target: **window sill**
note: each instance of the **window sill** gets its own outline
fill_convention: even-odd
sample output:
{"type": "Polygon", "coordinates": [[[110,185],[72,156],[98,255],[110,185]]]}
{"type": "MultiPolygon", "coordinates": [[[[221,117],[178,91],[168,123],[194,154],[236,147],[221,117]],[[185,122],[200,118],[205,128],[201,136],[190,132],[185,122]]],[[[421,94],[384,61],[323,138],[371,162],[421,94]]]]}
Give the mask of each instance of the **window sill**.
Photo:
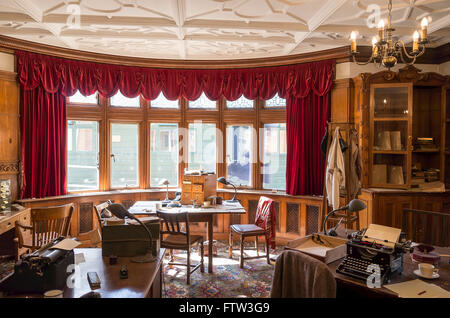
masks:
{"type": "MultiPolygon", "coordinates": [[[[18,200],[16,202],[20,204],[25,204],[27,203],[40,201],[41,202],[63,199],[72,199],[88,197],[105,196],[120,194],[152,193],[166,193],[166,188],[153,188],[151,189],[127,189],[117,190],[74,193],[70,193],[65,195],[60,196],[56,196],[41,198],[34,198],[18,200]]],[[[281,191],[273,192],[270,190],[244,189],[237,189],[237,195],[263,195],[270,196],[287,197],[299,199],[300,198],[304,198],[308,199],[315,198],[319,199],[322,196],[316,196],[288,195],[285,191],[281,191]]],[[[217,194],[225,193],[234,194],[234,189],[217,189],[217,194]]],[[[181,192],[181,189],[173,188],[169,189],[169,193],[181,192]]]]}

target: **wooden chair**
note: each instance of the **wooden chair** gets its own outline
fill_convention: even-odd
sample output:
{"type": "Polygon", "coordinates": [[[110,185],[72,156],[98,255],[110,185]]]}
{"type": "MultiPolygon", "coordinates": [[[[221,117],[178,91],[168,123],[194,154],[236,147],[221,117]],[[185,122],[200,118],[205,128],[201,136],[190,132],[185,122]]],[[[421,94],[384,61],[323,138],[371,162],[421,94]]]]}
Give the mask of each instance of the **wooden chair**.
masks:
{"type": "Polygon", "coordinates": [[[81,233],[77,238],[81,244],[78,248],[98,247],[101,247],[102,235],[102,228],[104,223],[104,219],[102,219],[101,215],[103,210],[108,207],[111,201],[107,201],[97,205],[95,205],[93,209],[99,226],[95,229],[85,233],[81,233]]]}
{"type": "Polygon", "coordinates": [[[34,208],[31,209],[31,226],[23,224],[19,221],[16,221],[15,225],[18,245],[19,248],[28,248],[33,251],[51,242],[55,239],[61,236],[67,237],[69,234],[70,225],[74,207],[73,204],[52,207],[34,208]],[[30,231],[30,234],[25,232],[30,231]]]}
{"type": "Polygon", "coordinates": [[[266,197],[260,197],[257,210],[254,224],[235,224],[230,226],[229,241],[229,258],[232,258],[233,232],[240,235],[240,268],[243,268],[244,264],[244,260],[256,259],[261,258],[266,258],[268,264],[271,264],[270,259],[269,248],[270,248],[266,233],[269,230],[255,224],[259,224],[262,219],[266,217],[275,217],[274,215],[270,215],[273,208],[274,201],[266,197]],[[244,242],[246,237],[252,237],[253,235],[255,238],[255,248],[258,256],[248,257],[244,257],[244,242]],[[266,251],[265,255],[259,255],[258,242],[258,236],[265,236],[265,247],[266,251]]]}
{"type": "Polygon", "coordinates": [[[438,212],[410,209],[403,209],[402,222],[402,231],[406,233],[407,239],[417,243],[421,243],[438,246],[450,246],[450,235],[449,231],[450,227],[450,214],[438,212]]]}
{"type": "Polygon", "coordinates": [[[165,212],[157,211],[157,215],[162,221],[162,225],[165,225],[165,229],[162,228],[160,232],[160,247],[172,250],[183,250],[187,251],[187,263],[174,263],[172,252],[171,255],[171,259],[168,265],[181,265],[187,267],[187,284],[190,285],[190,277],[193,272],[199,268],[202,273],[204,272],[204,254],[203,237],[200,235],[190,235],[189,226],[189,217],[187,212],[165,212]],[[200,264],[194,265],[190,263],[190,248],[196,243],[200,244],[201,256],[200,264]],[[182,226],[184,223],[185,231],[183,231],[182,226]]]}

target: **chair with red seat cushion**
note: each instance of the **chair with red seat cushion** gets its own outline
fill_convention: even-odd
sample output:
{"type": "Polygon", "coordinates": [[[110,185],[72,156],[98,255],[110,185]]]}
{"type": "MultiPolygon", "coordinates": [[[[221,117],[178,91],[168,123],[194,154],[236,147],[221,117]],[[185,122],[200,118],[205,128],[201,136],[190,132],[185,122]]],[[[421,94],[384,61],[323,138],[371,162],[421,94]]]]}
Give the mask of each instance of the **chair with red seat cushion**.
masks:
{"type": "Polygon", "coordinates": [[[232,258],[233,232],[240,235],[240,268],[243,268],[244,260],[263,258],[267,258],[267,263],[270,264],[270,256],[269,251],[270,247],[275,249],[275,231],[276,215],[274,203],[272,199],[265,197],[260,197],[258,204],[255,220],[254,224],[235,224],[230,226],[229,243],[229,258],[232,258]],[[255,247],[257,252],[257,256],[249,257],[244,257],[244,241],[246,237],[251,237],[255,236],[255,247]],[[258,236],[265,236],[265,242],[266,254],[260,256],[258,248],[258,236]]]}

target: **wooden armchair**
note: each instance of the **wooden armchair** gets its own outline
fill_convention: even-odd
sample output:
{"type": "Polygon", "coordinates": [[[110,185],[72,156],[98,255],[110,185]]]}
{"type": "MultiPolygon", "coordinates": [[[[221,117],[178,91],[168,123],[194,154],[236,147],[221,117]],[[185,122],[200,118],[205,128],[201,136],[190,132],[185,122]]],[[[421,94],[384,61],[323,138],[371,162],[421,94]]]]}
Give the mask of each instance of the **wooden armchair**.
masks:
{"type": "Polygon", "coordinates": [[[187,263],[173,263],[173,255],[171,252],[171,260],[168,265],[181,265],[187,267],[187,284],[190,285],[190,277],[193,272],[199,268],[202,273],[204,272],[204,252],[203,237],[199,235],[191,235],[189,228],[189,217],[187,212],[179,212],[175,213],[171,212],[165,212],[157,211],[157,215],[162,221],[161,223],[165,225],[166,229],[160,231],[160,247],[172,250],[183,250],[187,251],[187,263]],[[195,265],[190,263],[190,252],[191,248],[195,243],[199,243],[201,254],[201,259],[199,264],[195,265]],[[185,226],[185,231],[181,228],[183,223],[185,226]]]}
{"type": "Polygon", "coordinates": [[[81,233],[77,238],[81,244],[78,248],[97,247],[101,247],[102,237],[102,229],[104,221],[101,216],[104,209],[112,202],[108,201],[94,206],[94,213],[98,222],[98,227],[90,231],[85,233],[81,233]]]}
{"type": "Polygon", "coordinates": [[[59,206],[51,207],[35,208],[31,209],[31,225],[29,226],[24,224],[19,221],[16,221],[15,226],[17,238],[18,248],[28,248],[33,251],[51,242],[55,239],[61,236],[68,236],[74,207],[73,204],[68,204],[59,206]]]}
{"type": "Polygon", "coordinates": [[[402,231],[406,233],[408,239],[412,240],[413,242],[438,246],[443,246],[445,247],[450,246],[450,235],[449,231],[450,227],[450,214],[438,212],[413,209],[403,209],[402,222],[402,231]]]}
{"type": "Polygon", "coordinates": [[[268,264],[271,264],[270,259],[270,247],[271,243],[269,242],[271,229],[275,234],[273,226],[276,217],[274,205],[274,201],[272,199],[262,196],[259,200],[257,209],[256,218],[254,224],[234,224],[230,226],[229,239],[229,258],[232,258],[233,237],[233,233],[240,235],[240,268],[244,268],[244,260],[248,260],[260,258],[266,258],[268,264]],[[244,254],[244,241],[246,237],[255,237],[255,247],[257,256],[245,257],[244,254]],[[258,236],[265,236],[265,248],[266,252],[265,255],[259,255],[258,242],[258,236]]]}

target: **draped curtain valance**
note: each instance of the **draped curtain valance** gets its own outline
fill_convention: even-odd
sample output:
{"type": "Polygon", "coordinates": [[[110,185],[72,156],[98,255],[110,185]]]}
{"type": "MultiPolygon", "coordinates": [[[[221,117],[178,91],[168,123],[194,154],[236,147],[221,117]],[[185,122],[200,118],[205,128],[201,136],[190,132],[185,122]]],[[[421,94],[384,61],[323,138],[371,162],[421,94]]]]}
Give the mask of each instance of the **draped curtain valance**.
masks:
{"type": "Polygon", "coordinates": [[[271,67],[240,69],[172,69],[120,66],[66,59],[17,50],[19,79],[24,90],[31,90],[40,85],[48,93],[58,92],[65,96],[71,96],[78,90],[85,96],[90,95],[97,91],[104,97],[112,97],[119,89],[124,96],[132,98],[141,95],[148,100],[156,99],[162,91],[166,98],[174,100],[184,97],[189,100],[196,100],[204,92],[209,99],[216,100],[223,95],[228,100],[236,100],[242,95],[249,99],[271,99],[277,92],[281,98],[291,97],[304,98],[310,95],[325,96],[332,88],[334,60],[275,67],[271,67]]]}
{"type": "Polygon", "coordinates": [[[287,145],[286,190],[288,194],[320,194],[323,182],[324,161],[319,149],[319,145],[329,114],[331,89],[333,82],[334,60],[275,67],[268,67],[241,69],[171,69],[121,66],[73,60],[48,56],[17,50],[18,74],[21,85],[21,152],[23,176],[22,198],[42,197],[66,194],[66,176],[67,154],[66,144],[67,134],[66,97],[74,94],[78,90],[85,96],[98,92],[105,97],[110,97],[116,94],[119,89],[124,96],[132,98],[141,95],[148,100],[156,99],[161,92],[171,101],[183,97],[189,100],[197,100],[203,91],[209,99],[216,100],[223,96],[228,100],[235,100],[243,95],[249,99],[270,99],[276,94],[287,99],[286,115],[287,137],[287,145]]]}

